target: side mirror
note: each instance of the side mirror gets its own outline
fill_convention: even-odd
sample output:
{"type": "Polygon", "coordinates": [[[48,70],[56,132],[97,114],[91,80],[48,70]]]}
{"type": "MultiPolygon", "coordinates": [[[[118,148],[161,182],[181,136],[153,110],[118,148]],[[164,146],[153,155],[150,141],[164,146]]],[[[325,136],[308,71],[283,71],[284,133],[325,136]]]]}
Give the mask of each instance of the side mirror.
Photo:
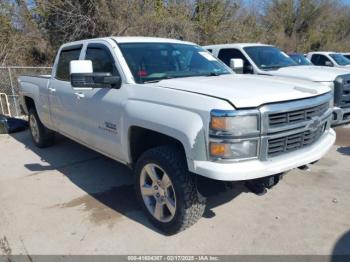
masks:
{"type": "Polygon", "coordinates": [[[330,61],[326,61],[325,64],[325,66],[332,67],[334,66],[332,62],[330,61]]]}
{"type": "Polygon", "coordinates": [[[93,68],[92,61],[88,60],[74,60],[70,62],[70,73],[71,83],[72,87],[81,88],[105,88],[107,87],[119,89],[121,86],[121,80],[120,76],[112,76],[112,74],[108,72],[98,73],[93,73],[93,68]]]}
{"type": "Polygon", "coordinates": [[[230,68],[235,72],[241,74],[243,74],[243,70],[244,62],[243,60],[238,58],[239,59],[235,59],[234,58],[230,59],[230,68]]]}

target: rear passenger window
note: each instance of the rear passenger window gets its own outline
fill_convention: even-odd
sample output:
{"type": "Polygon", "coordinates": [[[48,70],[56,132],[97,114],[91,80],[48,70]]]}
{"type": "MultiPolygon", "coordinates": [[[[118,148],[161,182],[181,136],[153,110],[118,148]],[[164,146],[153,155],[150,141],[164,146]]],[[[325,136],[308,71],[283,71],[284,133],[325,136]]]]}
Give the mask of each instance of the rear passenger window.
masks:
{"type": "Polygon", "coordinates": [[[93,72],[100,73],[110,73],[113,75],[119,75],[117,69],[116,70],[114,59],[108,49],[103,47],[95,47],[95,45],[94,44],[92,48],[88,46],[86,53],[85,60],[91,60],[93,65],[93,72]]]}
{"type": "Polygon", "coordinates": [[[75,60],[79,60],[80,53],[81,51],[81,46],[80,48],[70,49],[63,49],[60,54],[56,72],[56,78],[63,81],[70,81],[70,71],[69,67],[70,65],[70,61],[75,60]]]}

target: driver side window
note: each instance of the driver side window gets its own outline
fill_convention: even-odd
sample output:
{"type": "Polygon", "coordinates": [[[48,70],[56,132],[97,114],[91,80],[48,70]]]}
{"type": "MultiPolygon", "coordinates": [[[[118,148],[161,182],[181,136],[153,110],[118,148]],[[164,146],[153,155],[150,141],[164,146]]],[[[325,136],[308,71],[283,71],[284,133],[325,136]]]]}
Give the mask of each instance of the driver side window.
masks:
{"type": "Polygon", "coordinates": [[[96,73],[110,73],[114,76],[119,76],[119,73],[115,65],[115,62],[113,57],[108,48],[101,44],[92,44],[87,47],[86,56],[85,55],[85,60],[91,60],[93,65],[93,71],[96,73]]]}
{"type": "Polygon", "coordinates": [[[251,68],[252,68],[250,63],[240,50],[230,48],[232,49],[222,49],[219,51],[218,58],[224,62],[227,66],[230,66],[230,59],[242,59],[244,63],[243,72],[245,74],[247,74],[252,73],[251,68]]]}
{"type": "Polygon", "coordinates": [[[327,57],[323,55],[316,54],[312,56],[311,60],[313,64],[320,66],[327,66],[327,62],[332,64],[332,62],[327,57]]]}

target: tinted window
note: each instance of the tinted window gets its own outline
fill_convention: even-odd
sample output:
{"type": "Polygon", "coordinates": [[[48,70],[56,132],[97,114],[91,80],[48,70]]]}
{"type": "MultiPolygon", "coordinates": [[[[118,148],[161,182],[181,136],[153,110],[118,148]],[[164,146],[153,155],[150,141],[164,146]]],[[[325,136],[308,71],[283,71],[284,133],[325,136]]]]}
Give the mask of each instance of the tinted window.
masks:
{"type": "Polygon", "coordinates": [[[245,51],[248,55],[258,67],[264,70],[276,70],[283,67],[293,66],[297,65],[289,56],[277,48],[276,47],[268,46],[252,46],[250,47],[245,47],[244,49],[245,51]]]}
{"type": "Polygon", "coordinates": [[[321,66],[326,66],[326,62],[329,61],[327,62],[333,63],[324,55],[314,54],[313,56],[312,54],[311,62],[316,65],[321,66]]]}
{"type": "Polygon", "coordinates": [[[346,54],[348,55],[343,55],[350,60],[350,55],[346,54]]]}
{"type": "Polygon", "coordinates": [[[201,47],[194,45],[171,43],[120,43],[119,46],[133,75],[136,82],[141,83],[159,81],[163,79],[199,76],[203,76],[227,74],[231,73],[227,67],[222,62],[218,60],[210,53],[201,47]]]}
{"type": "Polygon", "coordinates": [[[207,49],[211,54],[213,50],[211,49],[207,49]]]}
{"type": "Polygon", "coordinates": [[[252,73],[251,68],[249,71],[248,66],[250,66],[251,65],[247,59],[243,54],[242,52],[236,49],[222,49],[219,51],[218,58],[221,60],[227,65],[230,66],[230,60],[233,59],[241,59],[245,62],[244,63],[243,73],[252,73]]]}
{"type": "Polygon", "coordinates": [[[76,49],[62,50],[59,57],[58,66],[57,64],[56,78],[60,80],[66,81],[70,81],[70,71],[69,67],[70,65],[70,61],[75,60],[79,60],[79,56],[80,54],[81,48],[78,48],[76,49]]]}
{"type": "Polygon", "coordinates": [[[305,55],[299,54],[291,54],[289,55],[297,64],[302,65],[312,65],[312,63],[305,57],[303,56],[305,55]]]}
{"type": "Polygon", "coordinates": [[[107,48],[101,47],[90,47],[88,46],[86,53],[85,59],[87,60],[91,60],[93,65],[93,72],[100,73],[110,73],[113,75],[118,75],[118,73],[116,69],[114,60],[111,54],[107,48]]]}
{"type": "Polygon", "coordinates": [[[341,54],[335,53],[337,54],[330,54],[330,56],[334,59],[337,64],[342,65],[350,65],[350,60],[341,54]]]}

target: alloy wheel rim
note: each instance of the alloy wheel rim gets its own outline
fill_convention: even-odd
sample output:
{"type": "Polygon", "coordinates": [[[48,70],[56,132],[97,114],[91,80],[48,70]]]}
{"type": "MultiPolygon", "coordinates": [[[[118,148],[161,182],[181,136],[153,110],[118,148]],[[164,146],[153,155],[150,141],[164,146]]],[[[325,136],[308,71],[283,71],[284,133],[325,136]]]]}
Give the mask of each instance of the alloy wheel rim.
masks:
{"type": "Polygon", "coordinates": [[[35,119],[34,115],[31,115],[30,118],[30,128],[33,139],[37,142],[39,141],[39,131],[36,119],[35,119]]]}
{"type": "Polygon", "coordinates": [[[176,197],[174,188],[172,183],[168,175],[162,168],[157,165],[153,163],[149,163],[143,167],[140,177],[140,184],[141,194],[145,205],[154,218],[161,222],[165,223],[170,221],[174,218],[176,209],[176,197]]]}

